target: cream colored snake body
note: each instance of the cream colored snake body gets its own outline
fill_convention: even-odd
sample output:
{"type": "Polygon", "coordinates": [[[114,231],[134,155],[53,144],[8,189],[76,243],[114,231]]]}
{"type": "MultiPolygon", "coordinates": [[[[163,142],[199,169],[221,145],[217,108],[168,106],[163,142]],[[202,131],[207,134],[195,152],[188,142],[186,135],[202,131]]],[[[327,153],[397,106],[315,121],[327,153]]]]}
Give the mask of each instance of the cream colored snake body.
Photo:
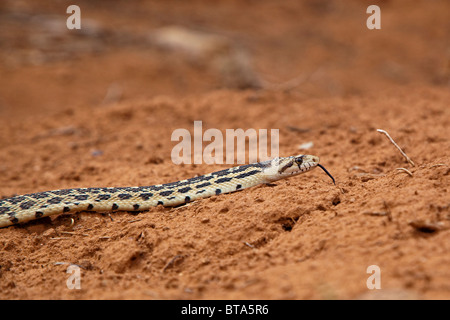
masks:
{"type": "Polygon", "coordinates": [[[296,175],[310,170],[319,165],[334,181],[333,177],[319,164],[319,158],[311,155],[297,155],[299,156],[284,157],[248,165],[244,165],[188,179],[166,184],[140,187],[77,188],[56,190],[22,195],[0,200],[0,228],[44,217],[66,212],[70,213],[82,211],[93,211],[97,212],[112,211],[143,211],[155,206],[160,205],[171,207],[219,194],[237,191],[264,183],[270,183],[280,179],[296,175]]]}

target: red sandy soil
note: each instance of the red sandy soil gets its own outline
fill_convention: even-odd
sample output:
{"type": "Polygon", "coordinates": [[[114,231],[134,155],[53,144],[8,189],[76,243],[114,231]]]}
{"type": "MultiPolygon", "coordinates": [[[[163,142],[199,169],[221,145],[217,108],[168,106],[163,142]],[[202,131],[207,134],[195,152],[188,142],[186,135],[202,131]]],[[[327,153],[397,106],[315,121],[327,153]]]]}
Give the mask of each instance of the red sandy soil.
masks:
{"type": "Polygon", "coordinates": [[[117,1],[107,7],[98,2],[78,1],[83,18],[98,26],[86,25],[83,35],[65,29],[66,9],[70,2],[28,1],[1,1],[0,12],[0,197],[64,188],[148,185],[171,182],[229,167],[225,165],[176,165],[171,162],[172,132],[180,127],[192,131],[194,120],[203,120],[203,129],[280,129],[280,155],[315,154],[336,179],[337,186],[319,169],[297,177],[227,195],[217,196],[174,209],[159,207],[139,214],[118,212],[63,214],[0,230],[0,299],[376,299],[450,299],[450,198],[449,194],[450,78],[450,2],[442,0],[433,2],[385,1],[287,1],[283,2],[239,1],[179,1],[137,2],[117,1]],[[265,83],[278,84],[296,78],[296,86],[263,85],[261,89],[236,89],[205,61],[193,61],[182,52],[162,50],[146,40],[146,33],[169,24],[222,36],[249,54],[252,71],[265,83]],[[382,30],[366,29],[366,7],[378,3],[382,12],[382,30]],[[69,290],[66,285],[70,263],[81,267],[81,289],[69,290]],[[366,284],[369,265],[381,267],[381,290],[369,290],[366,284]],[[386,129],[416,165],[410,165],[389,140],[375,129],[386,129]],[[298,145],[312,140],[314,147],[303,152],[298,145]]]}

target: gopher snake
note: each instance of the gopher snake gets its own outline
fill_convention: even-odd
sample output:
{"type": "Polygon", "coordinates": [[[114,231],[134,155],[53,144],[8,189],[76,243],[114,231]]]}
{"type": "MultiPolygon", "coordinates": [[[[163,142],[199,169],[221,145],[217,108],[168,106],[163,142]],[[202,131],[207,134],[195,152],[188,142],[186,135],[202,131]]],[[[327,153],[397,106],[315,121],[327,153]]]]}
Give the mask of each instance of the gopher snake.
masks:
{"type": "Polygon", "coordinates": [[[129,211],[142,211],[158,205],[169,206],[175,206],[215,195],[237,191],[264,183],[270,183],[280,179],[296,175],[310,170],[319,166],[335,181],[325,168],[319,164],[319,158],[311,155],[294,156],[279,158],[257,163],[239,166],[184,180],[171,183],[141,187],[78,188],[74,189],[65,189],[21,195],[0,200],[0,228],[40,218],[65,212],[94,211],[108,211],[112,210],[129,211]]]}

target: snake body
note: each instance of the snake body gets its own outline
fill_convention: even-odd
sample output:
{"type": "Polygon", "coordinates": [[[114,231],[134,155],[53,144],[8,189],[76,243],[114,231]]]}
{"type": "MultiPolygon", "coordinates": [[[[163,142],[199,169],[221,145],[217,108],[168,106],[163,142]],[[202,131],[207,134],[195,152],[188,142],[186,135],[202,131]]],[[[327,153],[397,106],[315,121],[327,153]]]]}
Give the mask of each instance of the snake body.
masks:
{"type": "Polygon", "coordinates": [[[210,196],[238,191],[264,183],[270,183],[280,179],[293,176],[310,170],[319,166],[334,180],[330,174],[319,163],[319,158],[311,155],[298,155],[287,157],[277,158],[262,162],[234,167],[204,175],[171,183],[150,186],[136,187],[79,188],[65,189],[20,195],[0,200],[0,228],[44,217],[66,212],[71,213],[85,211],[103,212],[108,211],[143,211],[158,205],[172,207],[210,196]]]}

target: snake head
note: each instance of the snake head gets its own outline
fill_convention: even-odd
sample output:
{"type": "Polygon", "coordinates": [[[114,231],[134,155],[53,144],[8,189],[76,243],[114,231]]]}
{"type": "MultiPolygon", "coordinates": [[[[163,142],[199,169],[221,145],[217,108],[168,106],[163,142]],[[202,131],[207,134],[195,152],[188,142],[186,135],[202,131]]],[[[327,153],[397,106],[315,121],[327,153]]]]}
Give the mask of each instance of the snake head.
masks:
{"type": "Polygon", "coordinates": [[[272,182],[284,178],[297,175],[308,171],[316,167],[319,163],[319,157],[311,155],[296,155],[298,156],[282,157],[273,159],[270,163],[270,166],[263,171],[269,181],[272,182]]]}
{"type": "Polygon", "coordinates": [[[269,166],[265,169],[264,169],[263,173],[269,183],[280,179],[288,177],[297,175],[311,170],[316,167],[320,167],[332,180],[335,185],[336,183],[333,177],[323,166],[319,164],[320,159],[316,156],[312,155],[298,155],[296,156],[287,157],[281,158],[276,158],[271,161],[269,166]]]}

